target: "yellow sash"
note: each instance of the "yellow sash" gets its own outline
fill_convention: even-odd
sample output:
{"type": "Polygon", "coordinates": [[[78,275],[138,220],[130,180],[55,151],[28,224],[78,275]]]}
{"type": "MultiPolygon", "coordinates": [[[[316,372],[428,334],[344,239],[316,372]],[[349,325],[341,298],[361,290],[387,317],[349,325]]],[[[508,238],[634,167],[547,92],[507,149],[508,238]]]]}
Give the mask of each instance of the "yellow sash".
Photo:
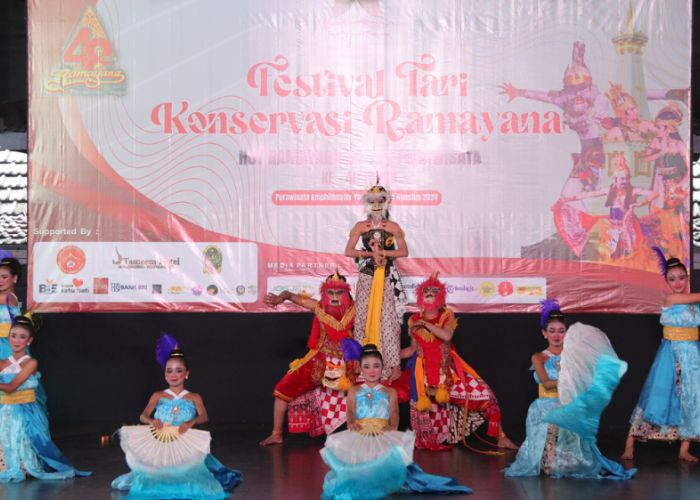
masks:
{"type": "Polygon", "coordinates": [[[545,389],[543,385],[539,383],[539,398],[557,398],[559,397],[558,390],[557,388],[549,389],[545,389]]]}
{"type": "Polygon", "coordinates": [[[11,393],[1,392],[0,395],[0,404],[21,404],[34,402],[36,401],[34,389],[26,389],[28,390],[16,391],[11,393]]]}
{"type": "Polygon", "coordinates": [[[0,337],[9,337],[10,330],[12,325],[11,323],[0,323],[0,337]]]}
{"type": "Polygon", "coordinates": [[[357,419],[355,422],[362,426],[361,434],[379,434],[383,433],[383,428],[390,424],[388,419],[370,418],[366,418],[364,419],[357,419]]]}
{"type": "Polygon", "coordinates": [[[663,331],[663,335],[664,339],[676,341],[698,341],[699,337],[697,327],[692,328],[686,327],[674,327],[664,326],[663,331]]]}
{"type": "Polygon", "coordinates": [[[374,344],[381,352],[380,337],[380,326],[382,305],[384,289],[385,275],[385,266],[381,266],[375,268],[370,296],[366,325],[366,336],[363,344],[374,344]]]}

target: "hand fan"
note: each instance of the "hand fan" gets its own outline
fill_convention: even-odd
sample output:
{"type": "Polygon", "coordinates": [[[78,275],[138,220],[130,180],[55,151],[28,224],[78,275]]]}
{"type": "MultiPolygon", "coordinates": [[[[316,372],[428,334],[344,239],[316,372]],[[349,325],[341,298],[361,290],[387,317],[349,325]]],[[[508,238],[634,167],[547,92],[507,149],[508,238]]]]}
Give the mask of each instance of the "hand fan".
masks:
{"type": "Polygon", "coordinates": [[[185,434],[178,434],[179,426],[173,426],[167,421],[159,432],[151,425],[131,426],[123,426],[120,430],[121,445],[126,454],[148,466],[157,468],[181,465],[204,459],[209,452],[211,438],[209,432],[199,430],[189,429],[185,434]]]}

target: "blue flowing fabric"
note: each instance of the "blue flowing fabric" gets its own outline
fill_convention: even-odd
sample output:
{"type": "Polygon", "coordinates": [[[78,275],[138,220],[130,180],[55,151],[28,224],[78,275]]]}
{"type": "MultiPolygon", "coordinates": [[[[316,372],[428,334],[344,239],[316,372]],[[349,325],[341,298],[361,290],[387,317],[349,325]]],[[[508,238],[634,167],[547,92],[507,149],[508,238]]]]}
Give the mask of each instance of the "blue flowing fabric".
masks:
{"type": "MultiPolygon", "coordinates": [[[[515,462],[505,469],[505,475],[517,477],[522,476],[537,476],[540,472],[540,464],[545,447],[549,424],[544,421],[544,416],[551,410],[560,404],[559,398],[538,398],[529,406],[526,422],[526,438],[518,451],[515,462]]],[[[559,363],[562,356],[551,356],[543,365],[550,380],[558,380],[558,375],[557,363],[559,363]]],[[[537,383],[542,383],[535,371],[534,376],[537,383]]]]}
{"type": "MultiPolygon", "coordinates": [[[[662,433],[667,433],[670,426],[677,427],[679,436],[685,438],[700,438],[700,364],[700,343],[696,341],[674,341],[663,339],[642,391],[631,422],[634,426],[646,423],[662,426],[662,433]],[[676,365],[680,366],[680,378],[678,386],[676,380],[676,365]]],[[[690,328],[700,326],[700,302],[691,305],[681,304],[661,308],[661,324],[665,326],[690,328]]]]}
{"type": "MultiPolygon", "coordinates": [[[[132,472],[123,475],[112,481],[112,488],[119,490],[130,490],[129,494],[121,500],[165,499],[220,500],[228,497],[230,493],[242,480],[242,473],[225,467],[210,453],[203,461],[171,467],[165,467],[155,470],[142,468],[139,464],[128,461],[132,472]]],[[[197,414],[194,402],[190,400],[161,398],[156,407],[155,418],[176,426],[195,418],[197,414]]]]}
{"type": "Polygon", "coordinates": [[[560,428],[557,444],[557,462],[551,467],[557,477],[565,476],[587,478],[629,479],[636,473],[636,469],[624,470],[622,466],[602,456],[595,443],[601,415],[611,400],[612,394],[619,384],[620,379],[627,370],[627,363],[606,355],[601,355],[596,366],[591,386],[568,405],[558,406],[547,413],[543,420],[560,428]]]}
{"type": "MultiPolygon", "coordinates": [[[[3,303],[0,307],[0,324],[12,324],[14,317],[18,316],[22,314],[19,306],[10,306],[3,303]]],[[[35,390],[36,404],[38,404],[40,409],[45,415],[47,419],[49,417],[47,405],[46,406],[47,398],[43,385],[39,381],[39,384],[35,390]]],[[[12,356],[13,352],[7,337],[0,337],[0,359],[6,359],[12,356]]],[[[31,355],[30,349],[28,347],[26,350],[27,355],[31,355]]]]}
{"type": "MultiPolygon", "coordinates": [[[[404,448],[393,445],[388,452],[379,458],[354,464],[346,463],[327,447],[321,451],[322,458],[332,469],[325,476],[322,500],[373,500],[383,498],[394,492],[407,491],[422,493],[438,493],[442,494],[459,493],[472,493],[471,489],[461,485],[456,479],[428,474],[422,471],[410,458],[404,448]]],[[[389,395],[380,387],[374,389],[366,387],[356,393],[356,413],[357,419],[373,418],[390,420],[390,408],[389,395]],[[364,396],[371,392],[372,399],[364,396]]],[[[347,450],[349,456],[353,451],[347,450]]],[[[354,431],[343,431],[348,434],[354,431]]]]}
{"type": "MultiPolygon", "coordinates": [[[[37,403],[30,403],[0,405],[0,439],[2,443],[7,470],[0,473],[0,483],[25,480],[25,476],[20,467],[23,465],[29,474],[38,479],[66,479],[78,476],[88,476],[92,473],[75,470],[51,440],[46,416],[37,403]]],[[[36,373],[28,378],[17,390],[37,389],[39,383],[40,374],[36,373]]],[[[6,373],[0,375],[0,383],[9,384],[17,374],[6,373]]]]}

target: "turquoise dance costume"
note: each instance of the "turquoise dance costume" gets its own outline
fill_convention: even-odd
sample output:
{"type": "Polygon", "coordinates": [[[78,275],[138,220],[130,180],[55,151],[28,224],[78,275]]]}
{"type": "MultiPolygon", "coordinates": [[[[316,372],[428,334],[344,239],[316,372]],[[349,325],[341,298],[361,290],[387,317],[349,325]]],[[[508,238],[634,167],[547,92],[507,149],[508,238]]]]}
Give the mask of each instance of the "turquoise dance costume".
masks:
{"type": "Polygon", "coordinates": [[[661,308],[660,322],[664,327],[664,336],[632,417],[630,435],[642,441],[649,439],[670,441],[675,440],[700,440],[700,384],[697,379],[700,375],[700,345],[697,339],[697,328],[700,323],[700,303],[680,304],[661,308]],[[695,340],[670,340],[673,338],[695,338],[695,340]],[[695,335],[688,335],[691,329],[695,329],[695,335]]]}
{"type": "MultiPolygon", "coordinates": [[[[19,306],[11,306],[9,302],[9,294],[6,294],[5,304],[0,305],[0,326],[6,326],[9,335],[9,329],[14,322],[14,318],[22,314],[19,306]]],[[[40,380],[35,390],[36,402],[48,420],[48,410],[46,405],[47,397],[40,380]]],[[[13,353],[12,349],[9,343],[9,338],[6,336],[0,336],[0,359],[7,359],[11,357],[13,353]]],[[[27,354],[31,356],[30,348],[26,349],[27,354]]]]}
{"type": "MultiPolygon", "coordinates": [[[[214,457],[209,453],[204,459],[182,465],[158,468],[146,466],[135,457],[128,446],[123,428],[120,432],[122,446],[127,456],[127,462],[133,471],[119,477],[112,482],[112,487],[119,490],[131,490],[124,500],[157,499],[178,499],[211,500],[227,498],[234,487],[242,481],[241,472],[226,468],[214,457]]],[[[191,400],[182,399],[189,391],[182,391],[178,396],[169,389],[164,391],[174,399],[161,398],[156,407],[155,418],[175,426],[193,419],[197,416],[195,403],[191,400]]]]}
{"type": "MultiPolygon", "coordinates": [[[[0,472],[0,483],[25,480],[25,475],[21,469],[22,464],[28,473],[38,479],[66,479],[78,476],[89,476],[92,472],[82,472],[73,468],[51,440],[48,425],[48,420],[37,402],[33,401],[35,397],[34,392],[39,384],[40,372],[30,376],[14,393],[3,394],[3,403],[0,407],[0,438],[2,442],[7,471],[0,472]]],[[[16,361],[11,355],[9,360],[12,364],[0,372],[0,383],[9,384],[21,370],[20,363],[30,356],[25,356],[16,361]]]]}
{"type": "MultiPolygon", "coordinates": [[[[543,364],[550,380],[559,380],[558,389],[546,390],[540,385],[540,397],[529,407],[526,424],[527,438],[518,452],[515,462],[505,470],[506,476],[537,476],[542,468],[549,476],[559,477],[629,479],[636,473],[636,469],[625,471],[622,466],[603,457],[595,443],[601,413],[607,406],[616,387],[627,368],[627,364],[617,358],[604,333],[593,327],[577,323],[570,328],[565,339],[565,347],[560,357],[545,351],[551,357],[543,364]]],[[[536,373],[535,380],[541,383],[536,373]]]]}
{"type": "Polygon", "coordinates": [[[323,500],[373,500],[383,498],[395,491],[435,493],[471,493],[472,490],[459,484],[455,479],[432,475],[423,472],[413,461],[413,452],[415,436],[411,431],[405,432],[392,431],[376,432],[388,423],[390,416],[390,397],[380,384],[371,389],[367,384],[363,384],[361,389],[355,394],[357,422],[366,429],[375,428],[375,433],[369,433],[346,431],[328,436],[325,446],[321,451],[322,459],[333,469],[325,475],[323,500]]]}

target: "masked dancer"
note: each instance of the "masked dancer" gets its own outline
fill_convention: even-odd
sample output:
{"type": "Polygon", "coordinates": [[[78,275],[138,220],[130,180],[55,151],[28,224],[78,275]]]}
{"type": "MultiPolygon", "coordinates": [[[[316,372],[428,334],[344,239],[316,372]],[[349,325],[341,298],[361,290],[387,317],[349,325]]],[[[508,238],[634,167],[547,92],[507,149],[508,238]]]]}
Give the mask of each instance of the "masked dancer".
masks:
{"type": "Polygon", "coordinates": [[[457,319],[450,308],[446,307],[446,285],[438,279],[438,272],[417,286],[417,301],[420,311],[409,319],[409,333],[412,339],[411,346],[401,351],[401,358],[410,358],[409,367],[392,387],[397,388],[401,403],[410,399],[411,415],[411,426],[416,434],[416,447],[434,450],[448,450],[453,447],[441,443],[457,443],[479,427],[485,420],[489,421],[487,434],[497,438],[499,448],[519,449],[504,433],[501,424],[501,414],[497,400],[490,388],[477,373],[457,353],[451,340],[457,327],[457,319]]]}
{"type": "Polygon", "coordinates": [[[400,357],[400,348],[401,326],[406,308],[407,301],[396,259],[409,256],[408,249],[404,239],[405,234],[398,224],[389,219],[389,208],[392,198],[391,193],[379,184],[379,177],[376,184],[362,198],[367,218],[355,224],[352,230],[345,251],[345,256],[354,258],[359,270],[356,304],[357,310],[354,338],[362,344],[371,343],[378,346],[384,359],[384,366],[382,380],[394,381],[401,376],[400,357]],[[359,250],[355,248],[361,238],[363,247],[359,250]]]}
{"type": "Polygon", "coordinates": [[[346,420],[344,409],[345,393],[355,382],[355,363],[359,358],[359,351],[353,352],[343,340],[352,339],[353,325],[355,318],[355,305],[350,294],[350,287],[345,278],[337,272],[325,281],[321,287],[321,301],[286,291],[278,295],[270,293],[264,297],[264,302],[271,308],[287,300],[313,311],[315,315],[311,334],[308,341],[309,353],[303,358],[291,363],[289,372],[275,387],[274,423],[272,435],[259,444],[266,445],[282,443],[284,418],[290,403],[289,426],[292,432],[309,432],[313,437],[325,432],[329,435],[346,420]],[[325,400],[328,404],[324,405],[318,400],[325,400]]]}

